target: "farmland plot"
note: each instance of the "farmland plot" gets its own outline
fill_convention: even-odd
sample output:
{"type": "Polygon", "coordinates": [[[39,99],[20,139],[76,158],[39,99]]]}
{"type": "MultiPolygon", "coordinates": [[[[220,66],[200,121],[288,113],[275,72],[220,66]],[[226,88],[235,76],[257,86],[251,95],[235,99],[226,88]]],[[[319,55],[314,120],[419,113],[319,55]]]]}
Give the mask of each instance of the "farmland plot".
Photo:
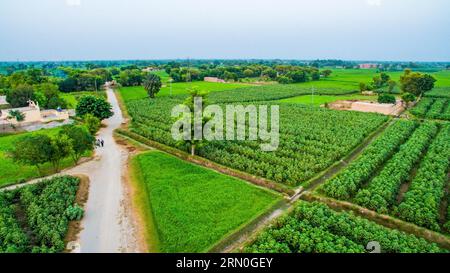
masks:
{"type": "Polygon", "coordinates": [[[379,243],[383,253],[424,253],[447,252],[434,244],[408,234],[399,231],[386,228],[368,220],[358,217],[351,213],[345,212],[336,212],[323,204],[317,203],[310,203],[299,201],[293,211],[279,219],[257,237],[256,240],[246,247],[244,251],[252,253],[362,253],[366,252],[365,248],[369,242],[375,241],[379,243]]]}
{"type": "Polygon", "coordinates": [[[43,181],[38,184],[28,186],[14,191],[0,192],[0,252],[13,253],[25,253],[29,252],[40,253],[47,253],[62,252],[65,247],[64,239],[68,229],[69,221],[82,218],[82,212],[74,207],[75,199],[79,184],[79,179],[74,177],[65,176],[43,181]]]}
{"type": "Polygon", "coordinates": [[[411,113],[421,118],[433,119],[450,120],[450,99],[438,98],[430,98],[426,97],[421,100],[412,110],[411,108],[411,113]]]}
{"type": "MultiPolygon", "coordinates": [[[[354,112],[337,111],[291,104],[282,104],[280,108],[280,144],[277,151],[270,153],[261,151],[258,142],[246,141],[212,141],[199,150],[199,155],[221,164],[259,176],[292,186],[296,186],[313,177],[347,154],[366,138],[371,133],[388,119],[386,116],[354,112]]],[[[127,107],[133,119],[132,131],[145,137],[170,146],[176,146],[176,142],[172,137],[170,131],[173,121],[170,117],[170,108],[183,100],[176,98],[160,98],[155,100],[139,100],[127,102],[127,107]]],[[[218,96],[211,96],[211,100],[217,100],[218,96]]],[[[230,92],[221,92],[216,94],[226,94],[230,92]]]]}

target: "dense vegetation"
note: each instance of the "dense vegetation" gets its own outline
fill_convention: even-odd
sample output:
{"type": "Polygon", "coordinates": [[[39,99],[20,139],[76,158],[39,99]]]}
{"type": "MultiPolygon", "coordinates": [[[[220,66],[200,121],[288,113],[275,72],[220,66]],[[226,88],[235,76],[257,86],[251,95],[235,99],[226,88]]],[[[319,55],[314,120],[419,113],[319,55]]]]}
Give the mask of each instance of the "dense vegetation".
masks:
{"type": "Polygon", "coordinates": [[[0,192],[0,252],[17,252],[22,253],[26,252],[43,253],[47,253],[62,252],[65,247],[64,239],[67,233],[69,221],[76,219],[69,213],[75,206],[75,200],[79,182],[78,178],[63,176],[44,181],[37,184],[27,186],[17,190],[4,192],[0,192]]]}
{"type": "Polygon", "coordinates": [[[144,209],[151,209],[159,241],[159,250],[163,252],[201,252],[207,250],[224,237],[263,212],[278,201],[280,197],[266,190],[256,187],[243,181],[189,163],[161,152],[150,152],[138,156],[135,160],[137,167],[136,172],[140,180],[138,182],[148,194],[146,201],[150,206],[144,209]]]}
{"type": "Polygon", "coordinates": [[[366,188],[359,191],[355,198],[356,203],[376,211],[383,213],[387,213],[389,208],[393,206],[395,201],[401,184],[405,182],[410,177],[410,172],[421,157],[436,133],[438,128],[437,124],[433,123],[424,123],[415,131],[407,142],[401,146],[399,152],[394,155],[383,167],[379,174],[372,180],[366,188]]]}
{"type": "Polygon", "coordinates": [[[448,173],[450,166],[450,123],[444,125],[431,145],[416,174],[410,186],[409,190],[405,194],[403,202],[399,205],[397,213],[399,217],[403,219],[431,229],[439,231],[440,207],[442,198],[444,197],[448,179],[448,173]]]}
{"type": "MultiPolygon", "coordinates": [[[[272,153],[262,152],[257,141],[233,141],[225,143],[220,141],[215,141],[207,144],[198,151],[200,155],[224,165],[293,186],[307,180],[326,168],[344,156],[373,131],[386,121],[387,117],[379,115],[354,112],[343,112],[324,109],[287,104],[282,104],[280,108],[280,144],[278,150],[272,153]]],[[[181,98],[158,98],[154,100],[135,100],[127,102],[127,108],[133,119],[132,131],[143,136],[167,145],[177,147],[177,143],[172,137],[170,131],[173,122],[170,117],[170,110],[176,104],[181,102],[181,98]]],[[[210,95],[210,101],[220,100],[225,97],[220,94],[227,94],[231,92],[217,92],[210,95]]],[[[231,91],[232,95],[226,95],[226,98],[238,100],[240,96],[231,91]]]]}
{"type": "Polygon", "coordinates": [[[348,199],[353,196],[372,175],[380,167],[390,158],[395,151],[410,135],[414,131],[416,124],[410,121],[396,121],[394,124],[387,128],[385,132],[367,147],[361,155],[347,167],[335,177],[326,183],[322,189],[328,196],[339,199],[348,199]]]}
{"type": "Polygon", "coordinates": [[[269,228],[259,235],[255,241],[245,249],[246,252],[257,253],[329,253],[333,252],[340,253],[360,253],[365,252],[365,248],[369,242],[375,241],[380,243],[381,251],[385,253],[407,253],[446,252],[437,246],[422,239],[404,233],[396,230],[392,230],[365,219],[356,216],[351,213],[343,212],[336,212],[324,205],[319,203],[308,203],[300,201],[292,212],[278,220],[269,228]]]}
{"type": "Polygon", "coordinates": [[[423,98],[417,105],[417,106],[411,109],[411,113],[418,117],[422,118],[433,119],[450,120],[450,100],[442,98],[423,98]]]}

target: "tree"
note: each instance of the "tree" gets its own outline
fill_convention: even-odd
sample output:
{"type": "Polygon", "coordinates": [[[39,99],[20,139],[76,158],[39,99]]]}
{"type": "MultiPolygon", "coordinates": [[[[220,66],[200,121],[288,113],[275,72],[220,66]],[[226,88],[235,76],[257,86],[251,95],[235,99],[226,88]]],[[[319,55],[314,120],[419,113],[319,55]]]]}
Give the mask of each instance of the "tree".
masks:
{"type": "Polygon", "coordinates": [[[411,93],[417,96],[422,96],[426,92],[432,90],[436,81],[436,79],[430,75],[416,72],[412,72],[411,70],[405,70],[404,74],[400,78],[401,88],[403,92],[407,93],[411,93]]]}
{"type": "Polygon", "coordinates": [[[14,161],[23,164],[31,165],[35,166],[38,170],[39,174],[41,174],[40,165],[50,161],[50,156],[52,148],[52,144],[51,139],[49,136],[42,134],[36,134],[32,135],[28,135],[21,138],[13,144],[13,148],[11,152],[11,156],[14,161]]]}
{"type": "Polygon", "coordinates": [[[389,80],[388,83],[388,92],[391,93],[392,93],[397,84],[394,80],[389,80]]]}
{"type": "MultiPolygon", "coordinates": [[[[196,152],[196,148],[200,148],[204,145],[206,141],[205,139],[199,140],[194,139],[194,132],[195,128],[194,124],[194,108],[195,98],[202,98],[203,107],[207,106],[207,98],[208,92],[204,91],[200,91],[198,88],[194,87],[194,88],[188,90],[190,96],[186,98],[183,104],[187,106],[190,110],[192,115],[191,116],[191,130],[190,134],[191,134],[190,140],[183,140],[178,143],[177,142],[178,146],[184,146],[190,150],[192,156],[194,156],[196,152]]],[[[202,129],[208,120],[208,119],[202,115],[202,129]]]]}
{"type": "Polygon", "coordinates": [[[94,145],[95,139],[88,130],[83,128],[83,127],[71,125],[68,125],[63,127],[59,134],[60,136],[65,135],[72,141],[72,151],[71,155],[73,160],[75,164],[78,164],[79,159],[83,156],[84,153],[93,149],[94,145]]]}
{"type": "Polygon", "coordinates": [[[81,117],[87,114],[91,114],[100,119],[101,120],[109,118],[113,115],[112,108],[111,104],[103,98],[90,95],[86,96],[83,96],[80,100],[76,108],[76,114],[81,117]]]}
{"type": "Polygon", "coordinates": [[[155,98],[155,96],[160,90],[162,86],[161,78],[158,75],[150,73],[151,74],[146,75],[146,76],[143,82],[144,87],[146,90],[150,98],[155,98]]]}
{"type": "Polygon", "coordinates": [[[32,86],[24,84],[25,85],[20,85],[15,88],[9,92],[8,93],[6,99],[9,104],[14,108],[20,107],[24,107],[28,106],[28,101],[34,99],[34,90],[32,86]]]}
{"type": "Polygon", "coordinates": [[[328,70],[323,70],[321,73],[323,76],[327,78],[328,77],[332,74],[332,70],[326,69],[328,70]]]}
{"type": "Polygon", "coordinates": [[[96,135],[96,134],[100,128],[101,124],[101,120],[91,114],[87,114],[85,115],[84,116],[84,123],[86,126],[88,130],[92,135],[96,135]]]}
{"type": "Polygon", "coordinates": [[[361,92],[363,92],[367,90],[367,85],[365,83],[361,82],[359,84],[359,88],[361,92]]]}
{"type": "Polygon", "coordinates": [[[68,136],[63,134],[51,139],[51,147],[49,159],[53,167],[54,172],[56,173],[60,171],[61,163],[61,161],[65,158],[69,156],[73,153],[73,140],[68,137],[68,136]]]}

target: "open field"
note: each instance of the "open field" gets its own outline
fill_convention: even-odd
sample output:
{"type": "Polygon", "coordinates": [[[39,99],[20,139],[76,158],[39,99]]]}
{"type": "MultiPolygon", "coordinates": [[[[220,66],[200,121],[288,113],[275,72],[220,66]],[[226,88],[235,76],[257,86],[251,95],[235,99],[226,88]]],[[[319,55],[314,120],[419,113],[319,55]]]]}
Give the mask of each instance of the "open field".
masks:
{"type": "MultiPolygon", "coordinates": [[[[43,164],[41,168],[41,175],[35,166],[23,165],[16,163],[10,158],[8,157],[8,153],[13,147],[15,141],[26,135],[31,134],[46,134],[53,136],[57,134],[62,128],[56,128],[54,129],[49,129],[41,130],[30,133],[25,133],[2,136],[0,136],[0,187],[2,187],[18,183],[32,179],[52,174],[52,168],[50,163],[43,164]]],[[[67,158],[62,161],[61,166],[62,168],[66,168],[74,165],[72,158],[67,158]]]]}
{"type": "Polygon", "coordinates": [[[201,252],[206,251],[226,236],[256,217],[263,213],[281,199],[281,197],[267,190],[258,188],[243,181],[223,175],[207,169],[186,162],[161,152],[152,151],[138,156],[135,159],[138,164],[138,172],[147,194],[148,202],[151,208],[153,221],[156,227],[159,245],[158,249],[162,252],[201,252]]]}
{"type": "Polygon", "coordinates": [[[80,179],[73,177],[65,176],[43,181],[38,184],[26,186],[17,190],[12,191],[0,192],[0,253],[4,252],[8,253],[49,253],[62,252],[65,248],[65,239],[68,229],[70,220],[79,220],[83,215],[81,209],[81,213],[74,208],[76,199],[76,195],[80,184],[80,179]]]}
{"type": "Polygon", "coordinates": [[[292,212],[278,219],[245,248],[244,252],[257,253],[365,253],[369,242],[377,241],[381,247],[380,251],[384,253],[426,253],[447,252],[443,249],[440,249],[437,245],[399,231],[386,228],[375,223],[346,212],[336,212],[323,204],[317,203],[310,203],[299,201],[295,206],[292,212]]]}
{"type": "MultiPolygon", "coordinates": [[[[201,90],[210,92],[214,92],[230,90],[238,89],[253,86],[249,84],[235,83],[215,83],[199,81],[198,82],[186,83],[172,83],[172,95],[188,95],[188,89],[195,87],[197,87],[201,90]]],[[[133,87],[124,87],[120,88],[120,92],[122,96],[125,101],[141,99],[149,97],[146,91],[142,86],[137,86],[133,87]]],[[[160,91],[157,95],[158,97],[165,96],[170,96],[170,84],[168,83],[162,87],[160,91]]]]}

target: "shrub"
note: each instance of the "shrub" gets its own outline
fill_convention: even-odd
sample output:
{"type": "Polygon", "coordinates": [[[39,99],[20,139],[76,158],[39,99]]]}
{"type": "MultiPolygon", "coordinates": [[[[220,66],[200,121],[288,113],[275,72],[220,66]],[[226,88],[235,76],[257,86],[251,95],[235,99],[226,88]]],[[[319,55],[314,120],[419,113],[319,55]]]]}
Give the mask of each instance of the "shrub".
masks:
{"type": "Polygon", "coordinates": [[[66,210],[66,215],[68,219],[68,220],[72,221],[76,220],[77,221],[81,220],[84,214],[84,210],[80,206],[76,205],[72,206],[69,206],[66,210]]]}
{"type": "Polygon", "coordinates": [[[387,94],[380,94],[378,97],[378,102],[384,104],[394,104],[396,103],[396,99],[395,96],[387,94]]]}
{"type": "Polygon", "coordinates": [[[90,96],[83,96],[80,100],[76,108],[76,114],[82,117],[88,114],[91,114],[101,120],[109,118],[113,115],[112,108],[111,104],[103,98],[89,95],[90,96]]]}

